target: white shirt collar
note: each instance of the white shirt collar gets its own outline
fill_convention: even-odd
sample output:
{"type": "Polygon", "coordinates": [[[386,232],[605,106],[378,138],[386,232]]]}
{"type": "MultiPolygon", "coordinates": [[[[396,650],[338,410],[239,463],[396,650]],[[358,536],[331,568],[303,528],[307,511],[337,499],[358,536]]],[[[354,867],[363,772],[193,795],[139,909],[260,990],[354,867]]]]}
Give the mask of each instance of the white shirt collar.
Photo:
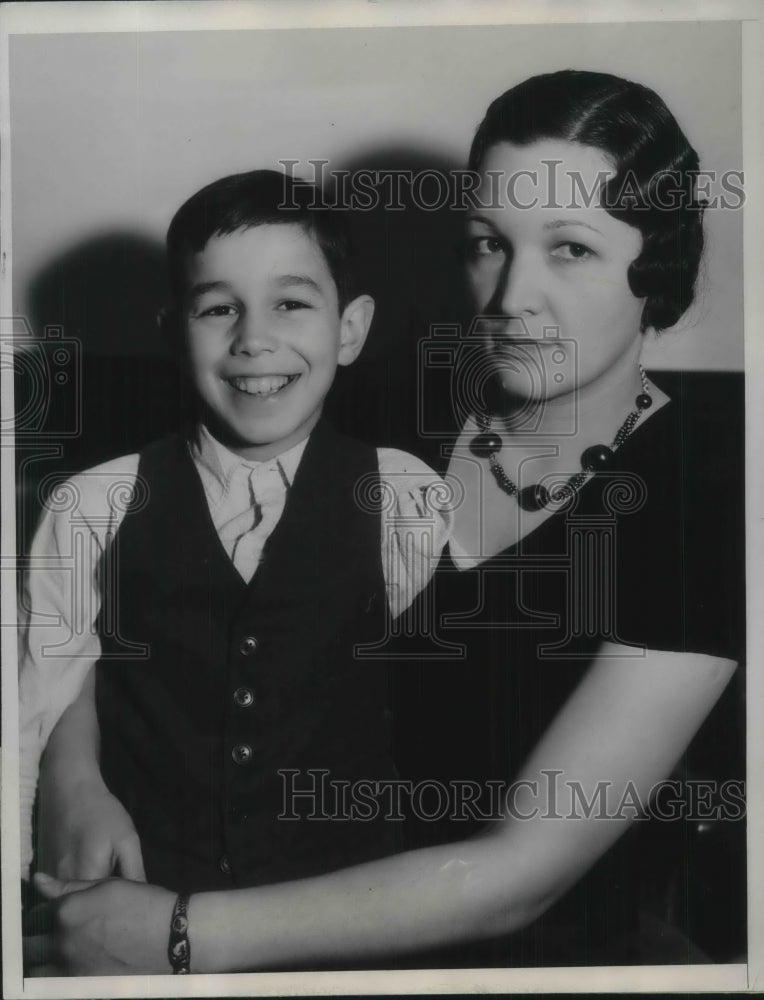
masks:
{"type": "Polygon", "coordinates": [[[228,492],[233,475],[242,467],[251,470],[264,469],[269,467],[279,472],[287,489],[292,484],[307,443],[308,437],[283,453],[261,462],[246,460],[227,448],[212,435],[204,424],[199,424],[196,433],[191,439],[190,448],[192,456],[197,463],[209,473],[208,484],[216,486],[219,490],[218,496],[210,498],[217,502],[228,492]]]}

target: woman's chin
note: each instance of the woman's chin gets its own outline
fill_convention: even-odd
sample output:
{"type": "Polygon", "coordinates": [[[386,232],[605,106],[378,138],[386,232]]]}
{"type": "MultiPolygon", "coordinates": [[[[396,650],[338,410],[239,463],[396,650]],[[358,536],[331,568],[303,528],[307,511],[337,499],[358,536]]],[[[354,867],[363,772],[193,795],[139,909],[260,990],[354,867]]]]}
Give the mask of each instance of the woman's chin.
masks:
{"type": "Polygon", "coordinates": [[[491,404],[494,412],[510,415],[515,412],[528,410],[542,406],[549,397],[546,385],[530,383],[527,379],[520,378],[504,377],[500,373],[494,380],[490,395],[491,404]]]}

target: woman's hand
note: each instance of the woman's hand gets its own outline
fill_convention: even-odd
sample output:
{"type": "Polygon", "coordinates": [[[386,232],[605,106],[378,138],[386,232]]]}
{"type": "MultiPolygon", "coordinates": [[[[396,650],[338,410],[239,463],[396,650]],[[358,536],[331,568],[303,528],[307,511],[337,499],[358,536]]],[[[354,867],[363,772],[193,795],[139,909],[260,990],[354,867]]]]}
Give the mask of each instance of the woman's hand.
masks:
{"type": "Polygon", "coordinates": [[[25,927],[24,952],[26,974],[30,976],[53,975],[73,975],[171,973],[167,954],[170,926],[175,899],[174,894],[165,889],[120,879],[113,879],[92,883],[59,880],[39,873],[35,878],[35,887],[48,900],[35,907],[28,916],[25,927]]]}
{"type": "Polygon", "coordinates": [[[130,816],[116,797],[111,794],[98,774],[90,778],[49,789],[41,798],[39,823],[40,835],[37,868],[63,879],[91,880],[107,878],[114,873],[135,881],[146,881],[139,838],[130,816]]]}

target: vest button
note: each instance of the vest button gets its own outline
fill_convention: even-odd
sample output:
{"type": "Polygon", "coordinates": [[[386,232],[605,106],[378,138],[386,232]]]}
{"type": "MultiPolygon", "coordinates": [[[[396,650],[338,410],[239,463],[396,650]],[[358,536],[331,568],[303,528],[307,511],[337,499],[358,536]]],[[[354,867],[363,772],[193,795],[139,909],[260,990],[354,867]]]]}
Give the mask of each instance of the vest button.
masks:
{"type": "Polygon", "coordinates": [[[252,656],[256,651],[258,643],[256,637],[248,636],[242,639],[239,646],[239,649],[242,655],[247,656],[252,656]]]}
{"type": "Polygon", "coordinates": [[[235,690],[233,697],[236,705],[241,708],[249,708],[254,702],[254,693],[249,687],[241,686],[235,690]]]}
{"type": "Polygon", "coordinates": [[[222,855],[220,858],[218,863],[220,871],[227,875],[231,875],[233,869],[230,860],[227,855],[222,855]]]}
{"type": "Polygon", "coordinates": [[[249,763],[252,757],[253,753],[251,746],[242,743],[234,746],[231,753],[232,758],[235,763],[242,765],[249,763]]]}

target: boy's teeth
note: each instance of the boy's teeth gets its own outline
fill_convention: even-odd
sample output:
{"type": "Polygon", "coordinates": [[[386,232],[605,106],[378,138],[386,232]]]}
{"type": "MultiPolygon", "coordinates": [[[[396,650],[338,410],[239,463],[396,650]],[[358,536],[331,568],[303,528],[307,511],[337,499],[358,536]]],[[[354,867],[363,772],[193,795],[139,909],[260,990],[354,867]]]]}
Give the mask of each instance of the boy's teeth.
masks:
{"type": "Polygon", "coordinates": [[[268,395],[277,391],[285,386],[291,380],[286,376],[263,376],[259,377],[237,377],[230,380],[231,384],[238,390],[249,394],[260,395],[268,395]]]}

